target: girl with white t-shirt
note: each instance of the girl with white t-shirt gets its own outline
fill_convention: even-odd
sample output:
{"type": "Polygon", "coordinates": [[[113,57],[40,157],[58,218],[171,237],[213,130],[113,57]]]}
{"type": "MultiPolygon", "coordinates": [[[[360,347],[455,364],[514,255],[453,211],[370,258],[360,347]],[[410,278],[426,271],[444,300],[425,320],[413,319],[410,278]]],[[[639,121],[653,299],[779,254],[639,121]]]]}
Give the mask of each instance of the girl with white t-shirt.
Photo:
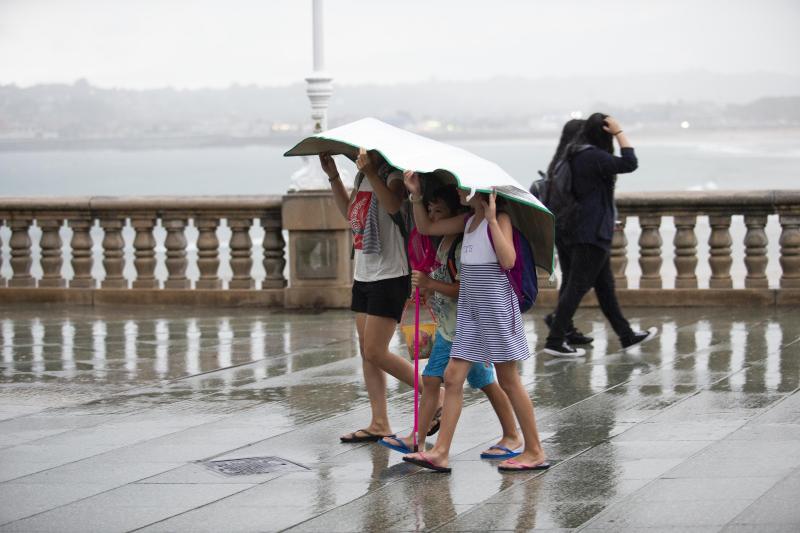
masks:
{"type": "Polygon", "coordinates": [[[431,450],[403,456],[405,461],[439,472],[449,472],[449,450],[463,403],[463,385],[473,363],[494,363],[499,383],[510,400],[525,441],[522,453],[515,458],[502,461],[498,467],[501,471],[525,471],[546,469],[550,466],[540,442],[532,402],[521,382],[516,362],[529,358],[530,354],[517,299],[506,274],[516,262],[511,220],[507,213],[497,212],[496,195],[477,194],[468,200],[466,191],[459,189],[460,200],[473,208],[474,214],[465,221],[461,215],[433,222],[427,216],[420,197],[420,178],[415,172],[405,171],[405,184],[410,194],[417,231],[429,235],[446,235],[464,232],[461,250],[461,263],[456,332],[448,365],[444,375],[445,393],[440,433],[436,443],[431,450]]]}
{"type": "Polygon", "coordinates": [[[356,313],[356,324],[364,376],[371,407],[371,420],[368,426],[341,436],[340,440],[347,443],[376,442],[387,436],[393,436],[388,418],[386,394],[386,373],[409,385],[414,384],[414,367],[408,360],[390,352],[388,347],[410,293],[410,272],[401,219],[401,208],[405,195],[402,174],[389,166],[376,151],[367,152],[362,148],[356,161],[360,176],[356,179],[356,187],[350,195],[341,181],[335,162],[330,154],[320,154],[320,162],[331,183],[334,200],[341,213],[350,223],[353,234],[355,267],[351,309],[356,313]]]}

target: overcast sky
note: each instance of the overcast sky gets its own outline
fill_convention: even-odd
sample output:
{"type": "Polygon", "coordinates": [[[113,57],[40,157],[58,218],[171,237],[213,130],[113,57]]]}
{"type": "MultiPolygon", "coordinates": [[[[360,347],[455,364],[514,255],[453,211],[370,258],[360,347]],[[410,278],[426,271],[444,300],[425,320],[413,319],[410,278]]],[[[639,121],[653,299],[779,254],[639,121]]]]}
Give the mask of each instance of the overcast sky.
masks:
{"type": "MultiPolygon", "coordinates": [[[[496,0],[491,2],[466,0],[324,0],[326,66],[337,84],[382,83],[428,80],[471,80],[502,76],[546,77],[616,73],[669,72],[698,69],[724,73],[772,72],[800,76],[800,1],[796,0],[496,0]]],[[[279,85],[302,81],[311,70],[311,0],[0,0],[0,83],[71,82],[80,77],[103,87],[224,87],[233,83],[279,85]]]]}

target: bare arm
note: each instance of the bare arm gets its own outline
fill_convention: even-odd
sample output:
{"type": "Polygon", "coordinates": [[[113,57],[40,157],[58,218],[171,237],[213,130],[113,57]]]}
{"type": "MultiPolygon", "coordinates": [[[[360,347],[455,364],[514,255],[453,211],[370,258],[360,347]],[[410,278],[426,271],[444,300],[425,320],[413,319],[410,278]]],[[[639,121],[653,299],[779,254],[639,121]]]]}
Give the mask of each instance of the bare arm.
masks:
{"type": "Polygon", "coordinates": [[[326,153],[319,155],[321,165],[326,174],[328,175],[332,190],[335,204],[343,217],[347,218],[347,213],[350,201],[350,196],[340,178],[339,173],[334,160],[330,153],[326,153]]]}
{"type": "Polygon", "coordinates": [[[621,149],[622,148],[632,148],[632,144],[631,143],[628,139],[624,132],[620,131],[615,137],[621,149]]]}
{"type": "Polygon", "coordinates": [[[483,200],[484,213],[490,229],[495,251],[500,265],[504,270],[510,270],[514,265],[516,261],[516,254],[513,242],[513,227],[509,216],[505,213],[496,214],[496,192],[493,191],[488,204],[483,200]]]}
{"type": "Polygon", "coordinates": [[[411,193],[414,218],[416,228],[419,233],[423,235],[449,235],[463,233],[464,231],[465,221],[463,216],[459,215],[434,222],[430,218],[422,202],[419,175],[412,171],[404,171],[404,178],[406,189],[411,193]]]}
{"type": "Polygon", "coordinates": [[[460,282],[447,283],[429,278],[431,280],[430,287],[434,291],[451,298],[458,298],[459,291],[460,287],[460,282]]]}
{"type": "Polygon", "coordinates": [[[622,148],[632,148],[632,145],[623,131],[621,125],[613,117],[607,117],[605,120],[606,125],[602,128],[615,137],[621,149],[622,148]]]}
{"type": "Polygon", "coordinates": [[[399,211],[402,205],[403,189],[402,183],[394,182],[389,186],[378,176],[376,166],[370,156],[364,148],[360,148],[359,155],[356,162],[357,166],[364,174],[369,181],[376,196],[380,206],[392,216],[399,211]]]}
{"type": "Polygon", "coordinates": [[[599,163],[601,170],[601,174],[607,179],[612,179],[612,177],[618,174],[630,173],[636,170],[638,166],[638,161],[632,146],[622,129],[621,125],[613,117],[606,117],[604,130],[613,135],[621,149],[621,157],[619,157],[609,154],[599,163]]]}

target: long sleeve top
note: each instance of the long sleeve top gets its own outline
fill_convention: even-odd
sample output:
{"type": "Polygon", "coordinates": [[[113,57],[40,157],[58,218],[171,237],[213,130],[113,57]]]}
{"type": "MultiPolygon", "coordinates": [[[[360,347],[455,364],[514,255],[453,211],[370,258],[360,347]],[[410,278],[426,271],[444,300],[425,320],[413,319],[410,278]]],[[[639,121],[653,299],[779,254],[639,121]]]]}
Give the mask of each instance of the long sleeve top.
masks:
{"type": "Polygon", "coordinates": [[[610,251],[615,222],[614,193],[616,175],[633,172],[639,164],[633,148],[621,148],[621,156],[616,156],[600,149],[591,149],[578,152],[571,161],[571,167],[573,179],[573,189],[577,200],[580,205],[580,213],[578,227],[571,239],[572,244],[591,244],[610,251]]]}

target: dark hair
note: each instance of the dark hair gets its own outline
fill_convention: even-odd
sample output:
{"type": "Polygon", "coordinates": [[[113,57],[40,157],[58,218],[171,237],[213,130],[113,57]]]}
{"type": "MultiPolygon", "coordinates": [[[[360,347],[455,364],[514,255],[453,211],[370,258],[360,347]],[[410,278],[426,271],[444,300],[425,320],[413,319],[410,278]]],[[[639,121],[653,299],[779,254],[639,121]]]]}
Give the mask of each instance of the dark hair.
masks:
{"type": "Polygon", "coordinates": [[[455,185],[443,185],[433,190],[425,201],[425,207],[427,208],[429,203],[437,201],[443,201],[453,216],[462,211],[464,206],[462,206],[460,200],[457,189],[455,185]]]}
{"type": "Polygon", "coordinates": [[[586,120],[576,141],[575,145],[592,145],[609,153],[614,154],[613,141],[613,136],[608,132],[603,129],[606,125],[605,120],[609,116],[602,113],[592,113],[586,120]]]}
{"type": "Polygon", "coordinates": [[[553,157],[547,169],[547,176],[552,177],[557,163],[565,156],[567,148],[571,142],[575,140],[579,133],[585,121],[581,119],[573,119],[568,121],[564,124],[559,142],[553,157]]]}

